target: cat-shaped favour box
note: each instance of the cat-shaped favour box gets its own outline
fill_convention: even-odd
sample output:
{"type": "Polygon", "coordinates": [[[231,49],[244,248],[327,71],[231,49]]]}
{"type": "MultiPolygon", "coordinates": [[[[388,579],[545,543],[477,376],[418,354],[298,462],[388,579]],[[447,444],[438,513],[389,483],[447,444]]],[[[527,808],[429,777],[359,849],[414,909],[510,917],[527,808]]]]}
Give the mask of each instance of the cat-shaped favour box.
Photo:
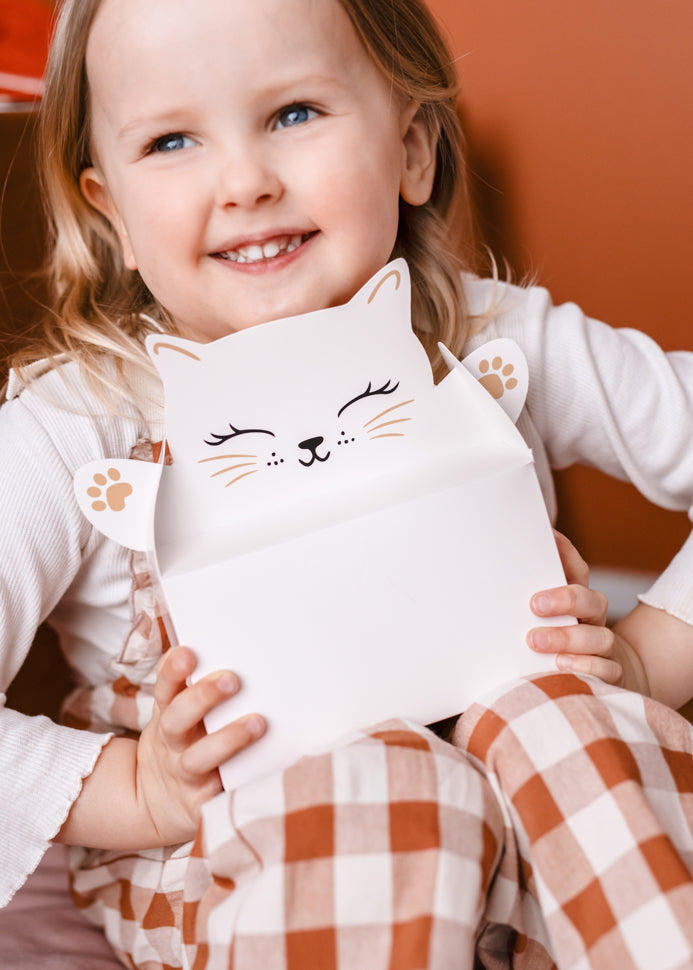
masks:
{"type": "Polygon", "coordinates": [[[410,274],[403,259],[388,264],[346,305],[266,323],[205,344],[161,334],[147,337],[147,349],[163,381],[169,465],[119,459],[95,461],[77,471],[75,493],[88,520],[112,539],[150,554],[177,642],[191,646],[198,656],[197,678],[222,667],[235,670],[243,690],[208,716],[207,729],[255,710],[269,722],[266,736],[222,767],[224,786],[233,788],[337,741],[353,730],[396,715],[429,723],[459,712],[484,691],[520,675],[553,665],[553,659],[536,655],[525,645],[526,630],[539,624],[528,603],[535,591],[563,584],[564,578],[529,449],[514,425],[527,395],[527,363],[512,341],[494,340],[460,363],[441,347],[452,372],[436,386],[426,353],[410,325],[410,274]]]}

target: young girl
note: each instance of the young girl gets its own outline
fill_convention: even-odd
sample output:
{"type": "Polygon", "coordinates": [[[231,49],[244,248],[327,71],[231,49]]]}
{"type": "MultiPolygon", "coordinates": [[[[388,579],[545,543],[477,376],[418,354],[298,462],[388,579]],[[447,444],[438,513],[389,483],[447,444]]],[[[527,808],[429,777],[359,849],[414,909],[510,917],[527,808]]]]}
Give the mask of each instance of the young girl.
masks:
{"type": "MultiPolygon", "coordinates": [[[[680,858],[690,850],[690,811],[661,770],[690,771],[690,733],[685,722],[662,704],[610,685],[631,687],[677,705],[693,693],[693,682],[658,656],[659,680],[630,644],[603,631],[603,601],[587,588],[570,549],[564,558],[578,585],[538,595],[536,612],[577,615],[581,626],[528,635],[534,649],[559,652],[558,666],[601,681],[556,674],[526,681],[461,717],[452,746],[417,725],[393,722],[255,785],[221,795],[217,767],[264,733],[263,711],[206,736],[202,717],[242,687],[231,670],[185,686],[196,660],[186,646],[164,652],[152,586],[138,562],[90,528],[75,505],[71,477],[85,461],[107,456],[152,458],[162,437],[161,390],[147,366],[142,338],[154,328],[205,341],[273,319],[344,303],[393,255],[406,256],[413,276],[413,319],[438,371],[437,340],[461,353],[498,334],[516,338],[529,360],[531,393],[519,426],[531,447],[550,511],[556,510],[549,470],[581,459],[634,482],[647,497],[673,508],[693,505],[692,356],[664,354],[645,336],[588,321],[576,307],[553,308],[544,290],[515,288],[472,277],[472,247],[462,260],[446,248],[445,220],[455,198],[466,209],[452,60],[420,0],[65,0],[55,33],[42,112],[44,183],[52,225],[53,308],[38,366],[19,359],[0,418],[3,519],[1,669],[3,690],[21,665],[39,622],[49,615],[80,681],[65,710],[68,727],[3,710],[0,742],[5,840],[1,899],[7,902],[54,838],[84,848],[71,850],[75,900],[105,931],[126,964],[138,967],[468,967],[511,959],[514,966],[654,966],[638,957],[638,939],[655,926],[660,968],[692,965],[691,881],[680,858]]],[[[664,606],[677,578],[666,575],[648,596],[651,608],[664,606]]]]}

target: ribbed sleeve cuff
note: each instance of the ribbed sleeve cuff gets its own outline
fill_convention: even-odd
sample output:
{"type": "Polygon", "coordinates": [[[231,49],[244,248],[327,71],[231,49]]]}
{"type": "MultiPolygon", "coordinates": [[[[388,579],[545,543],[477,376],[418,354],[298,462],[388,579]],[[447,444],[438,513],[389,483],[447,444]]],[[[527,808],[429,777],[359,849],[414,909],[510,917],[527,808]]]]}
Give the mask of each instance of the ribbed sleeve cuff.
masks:
{"type": "Polygon", "coordinates": [[[73,803],[80,793],[84,779],[91,773],[104,745],[112,736],[65,728],[44,717],[27,717],[12,710],[2,709],[0,713],[0,777],[3,783],[0,798],[0,824],[3,835],[3,861],[0,870],[0,907],[4,907],[37,866],[46,850],[66,819],[73,803]]]}
{"type": "Polygon", "coordinates": [[[648,605],[664,610],[675,617],[693,625],[693,532],[684,545],[666,569],[649,589],[639,596],[640,601],[648,605]]]}

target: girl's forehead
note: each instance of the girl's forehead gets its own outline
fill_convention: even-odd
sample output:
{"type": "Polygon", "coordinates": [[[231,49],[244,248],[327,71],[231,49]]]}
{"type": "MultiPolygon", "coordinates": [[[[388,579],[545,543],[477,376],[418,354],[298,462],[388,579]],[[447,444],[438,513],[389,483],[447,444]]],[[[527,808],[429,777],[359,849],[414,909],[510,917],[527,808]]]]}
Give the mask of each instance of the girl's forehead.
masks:
{"type": "Polygon", "coordinates": [[[289,51],[303,40],[313,27],[323,30],[327,25],[340,33],[354,29],[339,0],[251,0],[170,0],[100,0],[90,32],[90,39],[109,39],[117,45],[123,42],[139,47],[147,44],[162,45],[168,42],[180,43],[182,47],[191,47],[201,37],[223,36],[226,43],[238,49],[249,32],[254,36],[254,48],[274,43],[279,36],[289,51]]]}
{"type": "Polygon", "coordinates": [[[92,94],[100,95],[117,90],[126,99],[130,88],[136,97],[138,85],[146,89],[184,86],[191,90],[204,87],[204,75],[231,79],[242,77],[255,79],[299,69],[356,71],[366,54],[348,16],[338,0],[164,0],[102,0],[92,25],[87,50],[87,70],[92,94]]]}

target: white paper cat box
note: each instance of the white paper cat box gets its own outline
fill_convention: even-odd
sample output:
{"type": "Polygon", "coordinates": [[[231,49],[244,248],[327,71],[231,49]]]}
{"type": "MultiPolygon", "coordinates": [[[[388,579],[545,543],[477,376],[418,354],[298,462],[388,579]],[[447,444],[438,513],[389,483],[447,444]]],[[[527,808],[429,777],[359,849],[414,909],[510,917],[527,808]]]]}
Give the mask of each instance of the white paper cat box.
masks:
{"type": "Polygon", "coordinates": [[[563,575],[528,447],[514,426],[527,392],[527,367],[518,346],[504,339],[486,345],[460,365],[448,354],[452,372],[435,387],[428,358],[410,325],[410,277],[404,260],[386,265],[347,305],[263,324],[204,345],[162,334],[149,337],[146,345],[164,383],[169,466],[124,460],[103,460],[81,468],[74,482],[79,503],[91,522],[112,538],[153,555],[177,641],[194,647],[200,661],[195,677],[223,667],[237,671],[243,690],[207,718],[208,729],[253,710],[265,714],[270,728],[263,739],[223,767],[223,784],[233,788],[331,743],[352,730],[395,715],[428,723],[459,712],[487,688],[553,663],[532,653],[525,643],[526,630],[538,623],[527,605],[533,592],[563,583],[563,575]]]}

